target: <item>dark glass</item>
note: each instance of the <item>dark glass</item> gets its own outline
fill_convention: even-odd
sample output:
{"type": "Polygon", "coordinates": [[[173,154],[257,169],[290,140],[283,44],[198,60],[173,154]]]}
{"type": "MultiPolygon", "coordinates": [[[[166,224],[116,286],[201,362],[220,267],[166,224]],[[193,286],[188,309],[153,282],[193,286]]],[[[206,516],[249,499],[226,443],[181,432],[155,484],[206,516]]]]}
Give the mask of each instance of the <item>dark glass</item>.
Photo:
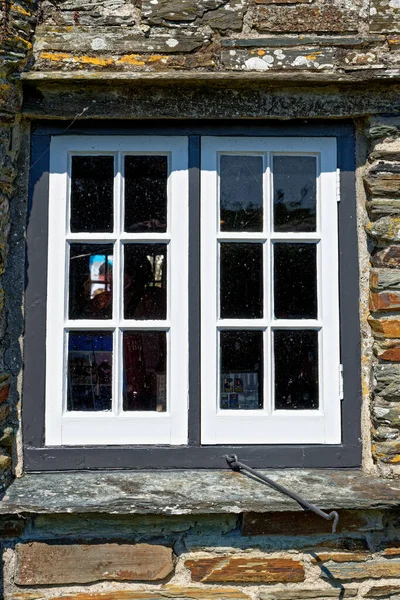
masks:
{"type": "Polygon", "coordinates": [[[263,333],[259,331],[220,331],[220,409],[238,409],[242,410],[261,409],[263,405],[263,333]]]}
{"type": "Polygon", "coordinates": [[[274,156],[273,161],[274,205],[274,230],[278,232],[316,231],[316,158],[304,156],[274,156]]]}
{"type": "Polygon", "coordinates": [[[114,175],[114,156],[72,156],[71,188],[71,215],[70,226],[71,232],[113,232],[113,197],[114,175]]]}
{"type": "Polygon", "coordinates": [[[113,244],[87,244],[75,243],[70,245],[69,301],[69,319],[112,319],[112,294],[113,244]]]}
{"type": "Polygon", "coordinates": [[[318,331],[294,330],[290,331],[284,330],[275,330],[274,335],[275,392],[275,409],[299,410],[304,409],[317,409],[319,405],[318,382],[318,331]]]}
{"type": "Polygon", "coordinates": [[[165,232],[167,228],[167,195],[168,161],[167,156],[125,156],[125,232],[165,232]]]}
{"type": "Polygon", "coordinates": [[[262,231],[263,227],[263,160],[261,156],[244,156],[222,155],[220,159],[220,231],[262,231]]]}
{"type": "Polygon", "coordinates": [[[68,376],[67,407],[69,411],[110,411],[112,404],[112,332],[95,331],[69,332],[68,349],[68,376]]]}
{"type": "Polygon", "coordinates": [[[262,318],[263,314],[263,244],[249,243],[221,243],[220,252],[220,261],[221,269],[220,278],[221,318],[262,318]]]}
{"type": "Polygon", "coordinates": [[[275,317],[280,319],[299,318],[317,319],[317,276],[316,253],[316,244],[310,243],[276,243],[273,245],[274,251],[274,293],[275,317]]]}
{"type": "Polygon", "coordinates": [[[129,319],[166,319],[167,307],[167,244],[126,244],[125,249],[124,274],[124,318],[129,319]]]}
{"type": "Polygon", "coordinates": [[[124,368],[123,407],[124,411],[149,411],[166,412],[166,391],[167,387],[166,374],[166,333],[154,331],[139,332],[125,332],[123,336],[124,368]]]}

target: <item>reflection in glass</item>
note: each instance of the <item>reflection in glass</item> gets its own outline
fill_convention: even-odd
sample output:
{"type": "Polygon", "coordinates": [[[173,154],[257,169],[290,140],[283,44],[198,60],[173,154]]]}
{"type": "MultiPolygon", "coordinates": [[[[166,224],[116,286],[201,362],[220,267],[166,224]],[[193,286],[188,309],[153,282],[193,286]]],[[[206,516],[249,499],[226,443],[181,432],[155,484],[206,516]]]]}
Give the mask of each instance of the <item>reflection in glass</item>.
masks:
{"type": "Polygon", "coordinates": [[[308,156],[274,156],[273,161],[274,205],[274,230],[279,232],[316,231],[316,158],[308,156]]]}
{"type": "Polygon", "coordinates": [[[263,407],[263,333],[259,331],[220,331],[220,409],[237,409],[244,410],[259,409],[263,407]]]}
{"type": "Polygon", "coordinates": [[[69,319],[112,319],[112,280],[113,258],[113,244],[85,244],[70,244],[69,302],[69,319]]]}
{"type": "Polygon", "coordinates": [[[168,160],[166,156],[137,156],[125,156],[125,232],[165,232],[167,228],[167,194],[168,160]]]}
{"type": "Polygon", "coordinates": [[[68,411],[111,411],[112,397],[112,332],[73,331],[68,334],[68,372],[67,405],[68,411]]]}
{"type": "Polygon", "coordinates": [[[317,289],[316,244],[298,243],[274,243],[274,293],[275,317],[280,319],[291,318],[306,318],[313,319],[317,318],[317,289]]]}
{"type": "Polygon", "coordinates": [[[262,318],[263,312],[263,244],[249,243],[222,243],[220,247],[221,283],[221,318],[262,318]]]}
{"type": "Polygon", "coordinates": [[[123,392],[123,411],[149,411],[166,412],[166,406],[166,332],[152,331],[136,332],[125,332],[123,336],[124,369],[123,392]]]}
{"type": "Polygon", "coordinates": [[[318,332],[303,330],[275,330],[274,335],[275,386],[275,409],[299,410],[304,409],[317,409],[319,405],[318,390],[318,332]]]}
{"type": "Polygon", "coordinates": [[[221,155],[220,160],[220,225],[221,231],[262,231],[263,227],[263,160],[261,156],[247,156],[221,155]]]}
{"type": "Polygon", "coordinates": [[[114,175],[114,158],[110,156],[72,156],[71,186],[71,215],[70,226],[71,232],[113,232],[113,197],[114,175]]]}
{"type": "Polygon", "coordinates": [[[129,319],[166,319],[167,305],[167,244],[125,244],[124,274],[124,318],[129,319]]]}

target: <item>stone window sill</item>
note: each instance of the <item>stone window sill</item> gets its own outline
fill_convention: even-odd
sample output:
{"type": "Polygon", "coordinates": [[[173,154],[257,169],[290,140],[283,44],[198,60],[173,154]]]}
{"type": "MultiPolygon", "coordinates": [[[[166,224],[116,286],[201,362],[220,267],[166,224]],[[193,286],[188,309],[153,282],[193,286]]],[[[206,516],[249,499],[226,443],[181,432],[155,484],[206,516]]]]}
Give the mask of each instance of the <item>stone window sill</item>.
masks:
{"type": "MultiPolygon", "coordinates": [[[[219,514],[251,512],[290,511],[302,510],[298,504],[289,498],[243,474],[230,471],[194,471],[88,472],[27,474],[13,482],[6,492],[0,504],[0,514],[18,514],[25,513],[48,514],[83,513],[183,515],[194,514],[219,514]]],[[[400,506],[400,480],[387,480],[366,475],[356,470],[286,470],[262,471],[267,475],[323,509],[365,509],[394,508],[400,506]]]]}

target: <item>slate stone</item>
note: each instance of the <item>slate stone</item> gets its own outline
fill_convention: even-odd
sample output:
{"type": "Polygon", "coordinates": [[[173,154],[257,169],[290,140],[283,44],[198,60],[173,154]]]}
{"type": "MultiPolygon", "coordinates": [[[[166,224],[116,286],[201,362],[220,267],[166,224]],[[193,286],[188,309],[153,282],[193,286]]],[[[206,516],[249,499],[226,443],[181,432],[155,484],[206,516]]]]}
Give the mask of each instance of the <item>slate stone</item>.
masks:
{"type": "Polygon", "coordinates": [[[389,33],[400,33],[400,4],[395,1],[397,0],[371,0],[369,14],[369,28],[370,32],[389,33]]]}
{"type": "Polygon", "coordinates": [[[274,50],[263,47],[258,47],[257,49],[247,50],[238,49],[222,50],[221,57],[222,62],[227,69],[238,70],[252,70],[256,71],[306,69],[317,70],[333,68],[333,50],[328,48],[323,49],[319,48],[291,49],[276,49],[274,50]]]}
{"type": "MultiPolygon", "coordinates": [[[[243,475],[226,470],[218,471],[200,471],[192,470],[184,472],[161,471],[156,473],[148,472],[110,472],[44,473],[26,474],[13,482],[6,492],[0,504],[0,514],[36,513],[41,514],[88,513],[129,514],[211,514],[276,511],[281,512],[302,510],[296,502],[272,489],[243,475]]],[[[304,494],[306,482],[307,488],[307,499],[324,509],[350,509],[361,508],[368,509],[400,506],[400,480],[385,481],[378,477],[367,476],[358,470],[313,470],[279,469],[264,473],[293,491],[304,494]]]]}
{"type": "Polygon", "coordinates": [[[322,6],[318,6],[314,4],[294,6],[280,5],[259,6],[255,9],[254,22],[255,28],[260,31],[296,33],[319,32],[323,33],[332,32],[337,32],[342,33],[347,32],[358,31],[359,19],[357,11],[326,3],[322,6]]]}
{"type": "Polygon", "coordinates": [[[391,245],[379,251],[372,255],[371,260],[371,264],[375,267],[386,267],[392,269],[400,267],[400,245],[391,245]]]}
{"type": "Polygon", "coordinates": [[[374,334],[379,337],[394,338],[400,338],[400,320],[393,318],[382,318],[378,319],[371,317],[368,320],[368,321],[374,334]]]}
{"type": "MultiPolygon", "coordinates": [[[[368,223],[366,227],[368,234],[375,238],[375,239],[391,243],[400,241],[400,217],[391,217],[387,216],[381,218],[376,221],[368,223]]],[[[386,184],[383,184],[384,189],[387,189],[386,184]]],[[[369,185],[373,185],[377,182],[372,183],[370,181],[369,185]]],[[[399,188],[399,196],[400,194],[400,186],[399,188]]]]}
{"type": "Polygon", "coordinates": [[[325,36],[321,35],[315,36],[308,36],[302,35],[292,36],[276,35],[269,37],[226,39],[221,40],[222,47],[237,48],[277,47],[280,48],[294,46],[343,46],[350,47],[366,45],[384,41],[384,36],[352,37],[348,36],[325,36]]]}
{"type": "Polygon", "coordinates": [[[400,270],[396,271],[389,269],[385,269],[373,269],[371,272],[370,284],[372,288],[378,291],[389,289],[400,290],[400,270]]]}
{"type": "Polygon", "coordinates": [[[185,561],[185,567],[189,569],[191,573],[191,577],[193,581],[205,583],[222,583],[226,582],[245,583],[298,583],[304,581],[305,577],[305,573],[303,565],[298,561],[292,559],[282,558],[262,558],[249,554],[242,557],[225,555],[209,558],[190,559],[185,561]]]}
{"type": "Polygon", "coordinates": [[[343,599],[357,596],[359,590],[340,587],[335,589],[333,588],[303,588],[302,589],[290,590],[292,589],[280,590],[272,592],[264,591],[260,593],[259,600],[304,600],[334,598],[341,600],[343,599]]]}
{"type": "Polygon", "coordinates": [[[339,581],[345,581],[370,579],[379,579],[389,577],[400,577],[400,561],[375,560],[360,564],[356,563],[339,565],[339,564],[330,565],[327,569],[322,571],[321,576],[324,579],[335,579],[339,581]]]}
{"type": "Polygon", "coordinates": [[[201,46],[207,41],[207,37],[198,33],[177,31],[162,33],[154,33],[147,37],[141,31],[132,28],[110,27],[89,28],[85,27],[53,27],[41,25],[37,29],[35,47],[35,53],[38,54],[43,51],[76,53],[119,54],[129,54],[137,52],[150,53],[167,53],[190,52],[201,46]]]}
{"type": "Polygon", "coordinates": [[[15,584],[23,586],[89,583],[104,580],[127,581],[152,581],[161,580],[168,576],[173,569],[172,556],[172,549],[163,546],[144,544],[106,544],[84,545],[73,544],[59,545],[52,545],[36,542],[19,544],[16,545],[17,565],[15,584]]]}
{"type": "Polygon", "coordinates": [[[101,26],[116,26],[120,25],[131,26],[135,24],[135,17],[134,4],[125,0],[68,0],[55,1],[51,2],[44,2],[42,20],[49,24],[78,26],[76,25],[101,26]]]}
{"type": "Polygon", "coordinates": [[[227,0],[158,0],[157,4],[149,0],[142,0],[142,17],[151,24],[156,25],[162,24],[166,21],[175,22],[189,22],[193,21],[198,17],[202,17],[206,11],[212,11],[226,4],[227,0]]]}
{"type": "Polygon", "coordinates": [[[231,1],[215,10],[211,11],[205,12],[201,20],[200,25],[209,25],[213,30],[224,31],[229,30],[234,31],[238,31],[242,30],[245,7],[245,0],[231,0],[231,1]]]}

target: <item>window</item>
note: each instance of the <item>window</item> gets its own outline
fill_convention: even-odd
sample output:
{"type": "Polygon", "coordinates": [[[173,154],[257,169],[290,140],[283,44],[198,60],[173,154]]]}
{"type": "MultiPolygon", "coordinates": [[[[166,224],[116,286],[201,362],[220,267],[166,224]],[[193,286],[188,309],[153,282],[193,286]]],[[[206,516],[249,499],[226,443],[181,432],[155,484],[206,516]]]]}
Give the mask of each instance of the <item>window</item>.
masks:
{"type": "MultiPolygon", "coordinates": [[[[311,135],[307,128],[295,135],[283,131],[252,135],[245,129],[198,128],[158,134],[141,130],[121,135],[83,132],[79,135],[47,135],[50,153],[48,189],[41,191],[42,178],[36,181],[28,230],[27,336],[24,393],[24,431],[28,469],[201,466],[221,468],[223,453],[240,447],[241,457],[252,457],[253,466],[355,466],[359,460],[358,371],[358,331],[354,273],[356,251],[339,271],[339,254],[356,248],[353,198],[339,212],[339,171],[351,191],[353,176],[346,165],[353,163],[348,127],[338,135],[311,135]],[[29,354],[34,342],[45,351],[45,366],[36,382],[33,374],[40,362],[29,354]],[[345,324],[352,323],[345,334],[340,324],[339,307],[347,300],[345,324]],[[38,226],[45,217],[49,235],[38,243],[38,226]],[[37,319],[31,300],[39,295],[42,300],[37,319]],[[47,256],[47,279],[39,270],[47,256]],[[341,363],[345,366],[344,396],[341,378],[341,363]],[[352,267],[352,284],[348,283],[348,266],[352,267]],[[34,414],[33,423],[27,422],[28,414],[34,414]],[[30,251],[32,235],[36,248],[30,251]]],[[[38,152],[38,172],[46,173],[40,143],[31,158],[38,152]]]]}

